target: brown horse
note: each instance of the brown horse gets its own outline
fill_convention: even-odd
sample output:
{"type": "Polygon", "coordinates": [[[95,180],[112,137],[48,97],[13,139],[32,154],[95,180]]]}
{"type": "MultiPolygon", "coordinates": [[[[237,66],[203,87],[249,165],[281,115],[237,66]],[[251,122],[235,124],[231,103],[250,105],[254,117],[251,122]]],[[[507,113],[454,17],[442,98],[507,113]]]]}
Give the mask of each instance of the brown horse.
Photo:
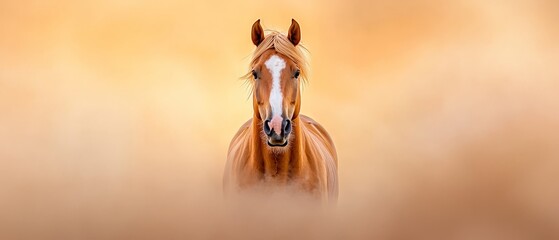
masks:
{"type": "Polygon", "coordinates": [[[299,24],[293,19],[287,36],[273,30],[266,37],[258,19],[252,26],[251,40],[256,46],[250,66],[250,71],[245,77],[252,82],[253,103],[254,113],[252,118],[242,125],[230,144],[224,176],[224,190],[226,194],[259,186],[294,187],[308,193],[325,202],[336,202],[338,193],[337,166],[337,154],[333,143],[329,135],[323,127],[311,118],[299,114],[301,103],[301,81],[307,78],[307,64],[299,44],[301,37],[299,24]]]}

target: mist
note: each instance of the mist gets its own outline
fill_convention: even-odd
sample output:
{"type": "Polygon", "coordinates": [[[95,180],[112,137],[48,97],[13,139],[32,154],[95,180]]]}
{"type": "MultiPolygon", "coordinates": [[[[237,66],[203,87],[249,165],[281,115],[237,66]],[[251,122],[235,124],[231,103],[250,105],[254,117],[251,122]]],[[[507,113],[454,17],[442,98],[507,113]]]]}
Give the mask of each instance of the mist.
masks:
{"type": "Polygon", "coordinates": [[[93,3],[66,1],[26,1],[0,2],[0,184],[0,239],[492,239],[559,239],[559,68],[559,3],[551,1],[418,1],[269,2],[265,1],[151,2],[102,1],[93,3]],[[250,26],[258,18],[265,28],[286,31],[293,17],[301,24],[302,42],[310,52],[311,77],[303,87],[301,113],[314,118],[330,132],[338,151],[340,192],[337,207],[322,207],[307,197],[287,190],[257,191],[241,198],[225,199],[222,195],[222,176],[229,142],[240,126],[253,115],[249,86],[239,79],[247,70],[251,53],[250,26]]]}

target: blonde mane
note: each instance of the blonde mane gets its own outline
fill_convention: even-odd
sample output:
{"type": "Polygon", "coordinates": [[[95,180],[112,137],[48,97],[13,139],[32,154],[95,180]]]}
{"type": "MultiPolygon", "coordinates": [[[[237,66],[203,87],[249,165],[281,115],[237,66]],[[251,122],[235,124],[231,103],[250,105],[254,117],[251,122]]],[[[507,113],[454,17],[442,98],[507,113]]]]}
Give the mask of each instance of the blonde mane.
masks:
{"type": "Polygon", "coordinates": [[[284,34],[274,30],[266,30],[271,33],[269,33],[262,42],[258,45],[253,54],[249,68],[249,72],[242,77],[243,78],[250,81],[255,79],[252,79],[252,72],[254,65],[256,65],[263,53],[270,49],[274,49],[279,53],[287,57],[292,61],[293,61],[300,71],[300,76],[304,82],[308,81],[309,72],[308,71],[308,63],[304,53],[308,53],[308,50],[300,43],[296,46],[293,45],[284,34]]]}

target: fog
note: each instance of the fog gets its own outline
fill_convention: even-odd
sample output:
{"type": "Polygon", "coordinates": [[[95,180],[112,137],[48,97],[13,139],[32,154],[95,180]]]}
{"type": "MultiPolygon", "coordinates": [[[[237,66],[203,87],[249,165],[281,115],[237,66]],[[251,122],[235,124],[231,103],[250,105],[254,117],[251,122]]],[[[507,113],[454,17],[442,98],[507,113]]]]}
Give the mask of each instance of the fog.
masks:
{"type": "Polygon", "coordinates": [[[559,239],[559,67],[559,3],[552,1],[302,1],[211,1],[200,2],[168,1],[100,1],[91,3],[70,1],[2,1],[0,5],[0,239],[473,239],[559,239]],[[336,208],[324,208],[303,196],[284,191],[257,192],[239,199],[223,199],[221,181],[229,141],[243,123],[253,115],[249,87],[239,77],[245,74],[253,47],[250,38],[250,25],[260,18],[264,28],[286,31],[293,17],[301,24],[302,42],[310,51],[311,78],[303,87],[302,113],[315,119],[328,130],[338,148],[340,193],[336,208]]]}

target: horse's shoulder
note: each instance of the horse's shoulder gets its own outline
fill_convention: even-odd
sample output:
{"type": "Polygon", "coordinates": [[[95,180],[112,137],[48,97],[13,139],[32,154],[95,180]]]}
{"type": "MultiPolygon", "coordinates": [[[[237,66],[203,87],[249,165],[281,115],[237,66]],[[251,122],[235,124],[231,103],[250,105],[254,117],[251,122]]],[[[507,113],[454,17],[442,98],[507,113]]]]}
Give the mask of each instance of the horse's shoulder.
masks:
{"type": "Polygon", "coordinates": [[[230,142],[228,151],[223,180],[223,185],[225,190],[227,191],[233,188],[235,176],[237,173],[237,171],[243,164],[246,161],[249,147],[248,145],[251,132],[252,118],[251,118],[241,126],[230,142]]]}
{"type": "Polygon", "coordinates": [[[230,142],[227,156],[226,169],[226,173],[230,174],[232,170],[236,168],[246,160],[248,152],[247,150],[249,147],[249,141],[251,130],[252,119],[250,119],[241,126],[235,135],[230,142]]]}
{"type": "Polygon", "coordinates": [[[233,139],[237,138],[238,136],[243,134],[244,133],[248,132],[249,129],[252,123],[253,119],[252,118],[250,119],[243,124],[239,129],[235,135],[233,139]]]}
{"type": "Polygon", "coordinates": [[[305,134],[308,141],[306,146],[317,151],[324,153],[330,153],[322,155],[321,153],[322,158],[321,158],[325,166],[326,173],[327,179],[327,187],[330,198],[334,201],[337,199],[338,191],[337,168],[338,164],[337,153],[333,142],[330,136],[323,126],[310,117],[304,115],[300,115],[300,121],[303,129],[303,133],[305,134]]]}
{"type": "Polygon", "coordinates": [[[305,130],[303,131],[305,134],[312,135],[312,136],[322,140],[322,142],[326,148],[330,151],[334,158],[336,163],[337,163],[337,155],[335,147],[332,139],[329,134],[323,126],[313,119],[309,117],[304,115],[300,115],[302,126],[305,130]]]}
{"type": "Polygon", "coordinates": [[[232,139],[229,146],[229,152],[236,146],[240,146],[240,144],[239,143],[246,139],[250,133],[250,129],[253,119],[251,118],[242,125],[232,139]]]}
{"type": "Polygon", "coordinates": [[[323,126],[313,119],[305,115],[300,115],[301,120],[306,129],[315,134],[318,135],[326,140],[329,144],[333,146],[333,142],[330,136],[326,130],[323,126]]]}
{"type": "Polygon", "coordinates": [[[249,119],[240,127],[239,131],[245,130],[249,128],[250,127],[253,120],[251,117],[250,119],[249,119]]]}

